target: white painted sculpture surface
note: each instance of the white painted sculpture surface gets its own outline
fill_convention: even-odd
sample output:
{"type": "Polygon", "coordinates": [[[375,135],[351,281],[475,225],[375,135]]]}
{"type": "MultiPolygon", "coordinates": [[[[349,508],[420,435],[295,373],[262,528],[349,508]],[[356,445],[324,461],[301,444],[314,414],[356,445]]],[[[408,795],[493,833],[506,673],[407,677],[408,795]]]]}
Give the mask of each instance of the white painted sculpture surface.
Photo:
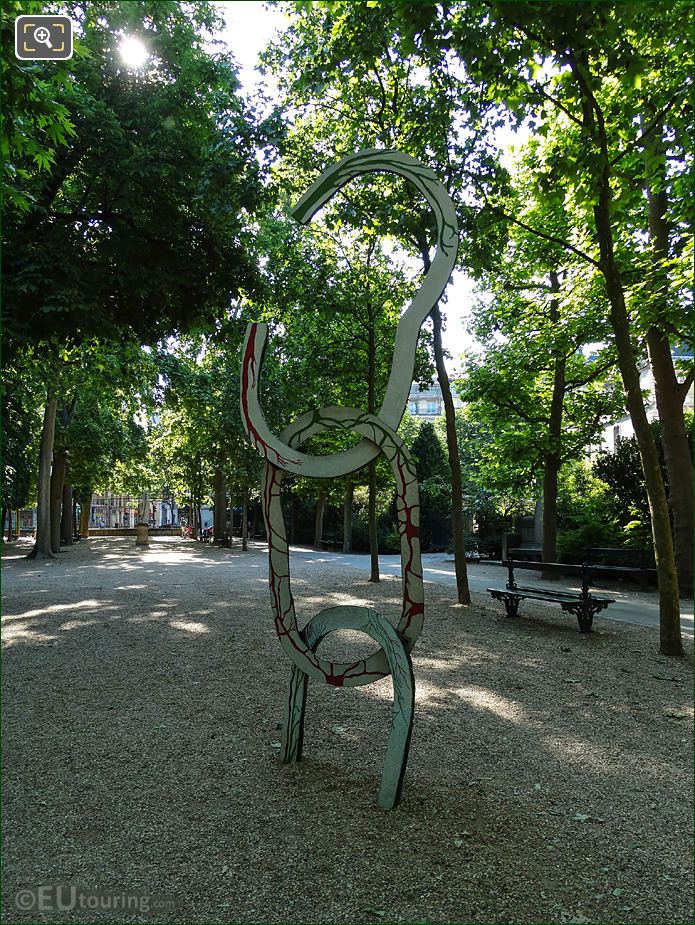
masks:
{"type": "Polygon", "coordinates": [[[277,635],[293,666],[284,718],[281,757],[285,763],[301,759],[305,700],[308,678],[336,686],[358,686],[392,674],[394,687],[394,704],[390,736],[379,795],[380,806],[390,809],[399,803],[411,735],[414,700],[414,681],[410,653],[421,631],[425,617],[419,535],[419,503],[416,474],[410,455],[396,432],[404,412],[413,375],[419,329],[447,286],[456,258],[459,232],[453,203],[433,172],[414,158],[399,151],[371,150],[350,155],[324,171],[295,206],[292,215],[305,224],[342,186],[359,175],[375,171],[395,173],[411,181],[432,207],[437,223],[437,248],[431,267],[397,327],[391,371],[383,403],[377,415],[345,407],[325,407],[299,417],[277,437],[267,426],[259,401],[259,380],[267,336],[267,324],[249,324],[242,356],[241,417],[249,437],[266,461],[263,479],[263,507],[269,546],[270,586],[277,635]],[[344,606],[323,610],[299,630],[290,583],[289,554],[280,500],[280,488],[285,471],[316,478],[343,477],[367,464],[382,452],[390,463],[396,483],[398,524],[401,546],[403,599],[400,619],[395,629],[384,616],[369,608],[344,606]],[[358,629],[373,638],[380,647],[368,658],[351,663],[336,663],[320,657],[315,651],[326,634],[341,628],[358,629]],[[328,429],[346,429],[359,434],[363,440],[350,449],[327,456],[314,456],[299,449],[311,436],[328,429]]]}

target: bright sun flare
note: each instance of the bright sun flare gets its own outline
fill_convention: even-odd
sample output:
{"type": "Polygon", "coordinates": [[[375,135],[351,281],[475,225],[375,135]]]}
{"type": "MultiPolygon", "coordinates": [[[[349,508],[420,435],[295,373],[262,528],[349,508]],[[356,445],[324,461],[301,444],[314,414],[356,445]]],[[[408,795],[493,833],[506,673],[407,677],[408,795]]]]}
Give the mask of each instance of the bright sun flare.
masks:
{"type": "Polygon", "coordinates": [[[130,68],[139,68],[144,64],[148,57],[148,52],[144,44],[137,38],[130,36],[124,37],[119,46],[119,54],[124,64],[130,68]]]}

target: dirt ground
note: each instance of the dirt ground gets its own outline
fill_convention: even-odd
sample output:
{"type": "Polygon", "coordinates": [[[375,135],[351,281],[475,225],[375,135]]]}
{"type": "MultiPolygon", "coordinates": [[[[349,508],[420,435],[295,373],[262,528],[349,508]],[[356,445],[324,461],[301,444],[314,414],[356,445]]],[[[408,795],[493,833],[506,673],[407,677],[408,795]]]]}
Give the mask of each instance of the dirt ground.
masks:
{"type": "MultiPolygon", "coordinates": [[[[289,665],[273,633],[264,550],[222,550],[174,538],[156,540],[143,552],[127,537],[84,540],[52,562],[30,562],[22,545],[6,548],[3,573],[4,922],[355,923],[537,923],[542,922],[671,923],[692,921],[692,699],[691,642],[685,661],[660,657],[656,630],[601,619],[596,633],[580,637],[575,620],[556,610],[526,606],[523,620],[509,621],[498,603],[477,593],[470,608],[453,604],[451,588],[426,584],[426,627],[415,649],[416,717],[402,804],[386,813],[376,803],[391,703],[390,680],[347,691],[310,684],[304,761],[284,768],[275,757],[289,665]],[[24,891],[60,885],[149,896],[136,910],[112,912],[81,908],[41,912],[24,891]]],[[[370,604],[397,620],[401,581],[392,577],[372,586],[355,568],[298,564],[292,578],[301,623],[325,606],[343,603],[370,604]]],[[[344,631],[324,648],[334,654],[372,651],[372,642],[344,631]]]]}

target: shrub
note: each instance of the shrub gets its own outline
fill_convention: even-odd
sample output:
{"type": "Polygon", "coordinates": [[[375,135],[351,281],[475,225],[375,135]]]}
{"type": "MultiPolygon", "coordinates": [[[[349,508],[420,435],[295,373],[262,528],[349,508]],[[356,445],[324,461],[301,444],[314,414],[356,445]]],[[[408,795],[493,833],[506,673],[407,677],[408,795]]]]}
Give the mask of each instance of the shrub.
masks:
{"type": "Polygon", "coordinates": [[[557,549],[559,561],[573,563],[581,563],[586,559],[586,547],[614,547],[621,544],[622,537],[620,531],[613,522],[590,520],[576,528],[559,531],[557,538],[557,549]]]}

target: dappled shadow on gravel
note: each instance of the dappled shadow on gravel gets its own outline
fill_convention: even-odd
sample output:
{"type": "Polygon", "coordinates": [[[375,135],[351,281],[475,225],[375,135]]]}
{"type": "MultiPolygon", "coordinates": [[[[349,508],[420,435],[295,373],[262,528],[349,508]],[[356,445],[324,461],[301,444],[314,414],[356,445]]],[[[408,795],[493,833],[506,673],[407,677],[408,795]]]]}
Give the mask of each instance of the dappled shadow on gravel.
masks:
{"type": "MultiPolygon", "coordinates": [[[[605,622],[598,633],[580,637],[573,620],[543,609],[511,622],[480,594],[470,608],[454,605],[451,589],[428,585],[425,630],[414,652],[417,710],[403,803],[389,814],[376,805],[391,702],[390,680],[348,691],[310,684],[303,763],[293,768],[278,765],[276,743],[289,667],[272,630],[264,550],[223,550],[173,538],[159,539],[143,552],[128,538],[104,537],[82,542],[55,560],[31,563],[11,550],[4,564],[4,603],[5,921],[336,922],[682,922],[691,920],[691,675],[688,662],[661,658],[654,630],[605,622]],[[61,912],[39,915],[14,908],[17,890],[55,884],[172,895],[177,910],[161,914],[61,912]]],[[[397,620],[400,582],[391,577],[374,586],[356,569],[299,562],[292,578],[301,622],[334,603],[373,605],[397,620]]],[[[325,644],[334,655],[371,651],[371,641],[344,631],[325,644]]]]}

